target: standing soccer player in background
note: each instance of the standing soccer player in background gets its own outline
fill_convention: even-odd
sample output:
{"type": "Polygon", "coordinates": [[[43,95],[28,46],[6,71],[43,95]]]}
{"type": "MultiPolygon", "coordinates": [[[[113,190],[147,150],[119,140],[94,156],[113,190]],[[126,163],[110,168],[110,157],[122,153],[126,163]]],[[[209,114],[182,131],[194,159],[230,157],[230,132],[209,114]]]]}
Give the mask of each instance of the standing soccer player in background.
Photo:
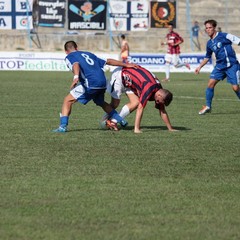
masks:
{"type": "Polygon", "coordinates": [[[121,37],[121,51],[120,55],[122,60],[122,62],[126,63],[128,62],[129,52],[129,45],[126,39],[125,40],[125,35],[122,34],[121,37]]]}
{"type": "Polygon", "coordinates": [[[73,73],[74,77],[70,88],[70,92],[64,99],[60,116],[60,126],[56,129],[53,130],[53,132],[67,132],[67,128],[70,114],[71,114],[72,105],[77,101],[85,105],[90,101],[93,100],[96,105],[102,107],[102,109],[114,118],[118,122],[123,126],[127,124],[124,119],[120,117],[116,111],[111,106],[111,105],[105,102],[104,97],[107,82],[104,73],[103,68],[105,64],[114,66],[131,67],[139,67],[135,64],[126,64],[121,62],[117,60],[111,59],[104,60],[99,58],[92,53],[84,51],[79,51],[77,48],[77,44],[73,41],[69,41],[65,43],[64,48],[67,55],[65,59],[66,63],[68,67],[73,73]]]}
{"type": "Polygon", "coordinates": [[[180,60],[180,44],[183,43],[184,40],[183,39],[177,32],[173,31],[173,25],[170,23],[168,27],[169,32],[166,37],[166,42],[160,44],[163,45],[168,45],[167,53],[165,56],[165,72],[166,78],[162,80],[165,81],[169,81],[170,79],[170,64],[173,63],[174,67],[179,68],[184,66],[188,68],[190,71],[190,65],[187,63],[182,63],[180,60]]]}
{"type": "Polygon", "coordinates": [[[192,27],[192,40],[196,48],[200,51],[201,51],[201,45],[199,39],[199,35],[200,29],[198,21],[194,21],[194,23],[192,27]]]}
{"type": "Polygon", "coordinates": [[[212,56],[212,53],[215,53],[216,59],[216,64],[211,74],[206,91],[206,104],[199,112],[200,115],[211,112],[212,105],[212,101],[214,94],[214,88],[218,82],[227,78],[227,82],[231,84],[233,90],[236,94],[240,100],[239,75],[239,71],[240,67],[237,59],[236,54],[232,46],[233,43],[239,45],[240,45],[240,38],[228,33],[218,32],[216,31],[217,23],[215,20],[208,20],[204,22],[206,32],[210,38],[208,42],[207,41],[206,55],[204,59],[200,64],[198,68],[196,68],[195,73],[198,74],[203,66],[207,63],[212,56]]]}

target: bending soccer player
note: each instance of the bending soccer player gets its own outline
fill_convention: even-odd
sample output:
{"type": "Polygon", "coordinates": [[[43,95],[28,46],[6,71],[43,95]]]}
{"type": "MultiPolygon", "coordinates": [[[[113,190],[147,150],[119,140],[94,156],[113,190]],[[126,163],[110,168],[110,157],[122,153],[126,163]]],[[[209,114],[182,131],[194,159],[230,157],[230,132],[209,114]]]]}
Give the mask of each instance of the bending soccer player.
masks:
{"type": "Polygon", "coordinates": [[[71,85],[71,91],[65,98],[62,106],[62,110],[60,118],[60,126],[56,129],[52,131],[57,132],[66,132],[68,124],[70,114],[71,114],[72,105],[77,101],[85,105],[90,101],[93,100],[96,105],[102,107],[105,112],[106,112],[114,119],[123,126],[127,124],[125,120],[121,117],[118,114],[111,106],[110,104],[106,103],[104,99],[104,95],[106,88],[107,82],[103,70],[104,65],[106,64],[114,66],[133,67],[139,67],[135,64],[126,64],[122,62],[117,60],[111,59],[104,60],[99,58],[92,53],[83,51],[78,51],[77,44],[73,41],[69,41],[65,43],[64,48],[67,55],[65,59],[67,65],[70,70],[72,70],[74,76],[73,81],[71,85]]]}
{"type": "Polygon", "coordinates": [[[204,59],[200,64],[198,68],[196,68],[195,73],[198,74],[203,66],[207,63],[212,56],[212,53],[215,53],[216,59],[216,64],[211,74],[206,91],[206,104],[199,112],[200,115],[211,112],[212,106],[212,101],[214,94],[214,88],[218,82],[227,78],[227,82],[231,84],[233,90],[236,94],[240,100],[239,76],[239,72],[240,68],[235,52],[232,47],[232,43],[240,45],[240,38],[228,33],[218,32],[216,31],[217,23],[215,20],[208,20],[204,22],[206,32],[210,38],[207,44],[207,48],[206,55],[204,59]]]}
{"type": "MultiPolygon", "coordinates": [[[[165,89],[163,89],[161,85],[154,75],[144,68],[140,67],[136,69],[134,68],[116,68],[113,73],[108,88],[112,97],[111,104],[113,108],[117,108],[120,102],[121,94],[126,93],[129,99],[129,103],[124,106],[123,107],[119,114],[123,118],[124,118],[133,111],[137,109],[135,121],[134,132],[137,133],[142,133],[140,127],[144,109],[148,101],[155,101],[155,106],[159,111],[161,117],[165,123],[169,131],[177,131],[172,126],[165,108],[167,106],[171,103],[173,96],[171,92],[165,89]]],[[[117,124],[112,120],[107,120],[107,126],[117,124]]]]}

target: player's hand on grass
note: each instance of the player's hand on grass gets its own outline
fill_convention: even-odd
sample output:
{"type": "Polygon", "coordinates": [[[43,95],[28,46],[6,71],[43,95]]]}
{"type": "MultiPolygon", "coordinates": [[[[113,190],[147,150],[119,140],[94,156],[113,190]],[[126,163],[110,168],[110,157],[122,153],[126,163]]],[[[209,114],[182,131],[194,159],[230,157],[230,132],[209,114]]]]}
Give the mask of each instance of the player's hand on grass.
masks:
{"type": "Polygon", "coordinates": [[[137,133],[138,134],[143,132],[139,129],[134,129],[134,133],[137,133]]]}
{"type": "Polygon", "coordinates": [[[179,130],[172,128],[173,129],[169,129],[169,131],[174,132],[178,132],[179,130]]]}

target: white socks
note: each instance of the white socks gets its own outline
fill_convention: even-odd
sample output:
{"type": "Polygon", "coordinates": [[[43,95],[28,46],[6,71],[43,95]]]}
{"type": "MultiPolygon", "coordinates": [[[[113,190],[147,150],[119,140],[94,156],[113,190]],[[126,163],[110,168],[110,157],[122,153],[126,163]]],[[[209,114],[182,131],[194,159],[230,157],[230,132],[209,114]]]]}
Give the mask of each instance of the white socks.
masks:
{"type": "Polygon", "coordinates": [[[124,105],[121,110],[119,114],[122,118],[124,118],[131,113],[130,112],[130,111],[127,105],[124,105]]]}
{"type": "Polygon", "coordinates": [[[165,69],[166,79],[169,79],[170,75],[170,63],[166,63],[165,65],[165,69]]]}

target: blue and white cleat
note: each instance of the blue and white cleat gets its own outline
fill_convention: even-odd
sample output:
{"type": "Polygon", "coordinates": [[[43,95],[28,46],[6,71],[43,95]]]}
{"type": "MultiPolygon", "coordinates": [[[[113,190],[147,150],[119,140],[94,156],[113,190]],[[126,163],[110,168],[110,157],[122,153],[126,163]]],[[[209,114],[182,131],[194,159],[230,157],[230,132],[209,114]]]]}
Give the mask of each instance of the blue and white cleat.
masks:
{"type": "Polygon", "coordinates": [[[123,127],[125,127],[129,124],[128,123],[124,118],[120,123],[120,125],[123,127]]]}
{"type": "Polygon", "coordinates": [[[67,132],[67,127],[62,127],[60,126],[56,129],[52,130],[52,132],[60,133],[64,133],[67,132]]]}

